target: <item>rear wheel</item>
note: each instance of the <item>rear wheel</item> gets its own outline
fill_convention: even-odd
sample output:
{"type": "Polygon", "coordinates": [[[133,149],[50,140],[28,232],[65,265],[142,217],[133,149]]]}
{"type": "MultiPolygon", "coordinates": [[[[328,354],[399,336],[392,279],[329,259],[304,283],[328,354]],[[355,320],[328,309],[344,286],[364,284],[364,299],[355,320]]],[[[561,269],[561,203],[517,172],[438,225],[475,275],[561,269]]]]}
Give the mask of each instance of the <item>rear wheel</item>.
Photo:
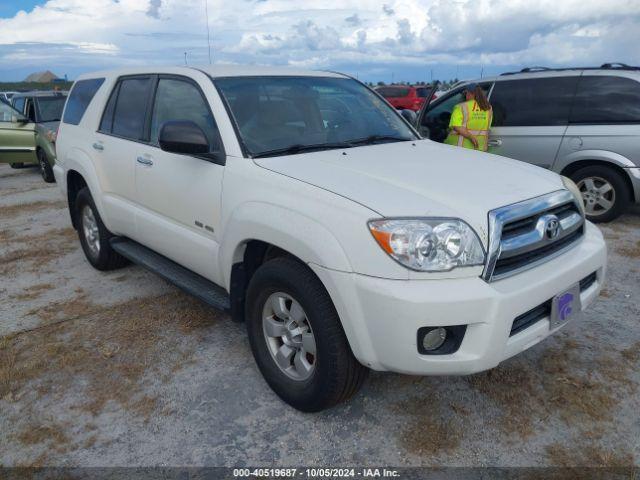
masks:
{"type": "Polygon", "coordinates": [[[86,257],[93,267],[99,270],[112,270],[123,267],[128,261],[112,249],[109,241],[113,236],[107,229],[102,221],[88,188],[86,187],[79,191],[75,204],[76,208],[75,215],[79,238],[86,257]]]}
{"type": "Polygon", "coordinates": [[[48,160],[46,153],[42,150],[38,150],[37,155],[38,160],[41,174],[43,179],[46,183],[51,183],[55,182],[55,179],[52,168],[48,160]]]}
{"type": "Polygon", "coordinates": [[[617,171],[609,167],[597,165],[593,165],[576,171],[571,177],[578,187],[583,197],[586,215],[589,220],[596,223],[612,221],[623,213],[629,202],[630,192],[623,176],[617,171]]]}
{"type": "Polygon", "coordinates": [[[280,398],[298,410],[309,412],[319,411],[346,400],[359,390],[368,372],[353,356],[336,311],[331,299],[320,281],[307,266],[289,257],[279,257],[262,265],[251,279],[247,293],[246,314],[248,335],[254,357],[261,372],[269,385],[280,398]]]}

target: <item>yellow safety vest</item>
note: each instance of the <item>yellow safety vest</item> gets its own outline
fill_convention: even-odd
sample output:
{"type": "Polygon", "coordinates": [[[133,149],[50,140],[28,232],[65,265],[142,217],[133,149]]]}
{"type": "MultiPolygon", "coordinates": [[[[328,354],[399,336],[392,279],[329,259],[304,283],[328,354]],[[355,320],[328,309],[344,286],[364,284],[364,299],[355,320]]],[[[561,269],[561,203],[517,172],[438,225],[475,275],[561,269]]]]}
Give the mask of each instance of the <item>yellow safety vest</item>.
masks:
{"type": "Polygon", "coordinates": [[[451,116],[449,127],[450,131],[444,143],[451,145],[455,145],[470,149],[474,148],[471,141],[456,133],[453,127],[465,127],[478,140],[478,150],[487,151],[489,131],[492,121],[492,110],[482,110],[475,100],[470,100],[461,103],[455,106],[451,116]]]}

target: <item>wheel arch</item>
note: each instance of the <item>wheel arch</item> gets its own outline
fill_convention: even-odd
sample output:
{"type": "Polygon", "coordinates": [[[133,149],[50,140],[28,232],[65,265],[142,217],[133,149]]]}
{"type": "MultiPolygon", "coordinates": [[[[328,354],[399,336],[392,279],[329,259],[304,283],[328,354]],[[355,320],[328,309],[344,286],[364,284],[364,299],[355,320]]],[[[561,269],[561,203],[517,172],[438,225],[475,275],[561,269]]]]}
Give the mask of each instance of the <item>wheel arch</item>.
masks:
{"type": "Polygon", "coordinates": [[[627,171],[621,166],[619,162],[615,162],[610,160],[596,159],[580,159],[582,160],[577,160],[564,166],[560,173],[564,176],[571,177],[574,173],[583,168],[591,166],[599,166],[609,168],[619,173],[624,180],[629,192],[629,198],[628,200],[633,202],[640,194],[635,192],[633,183],[632,182],[627,171]]]}

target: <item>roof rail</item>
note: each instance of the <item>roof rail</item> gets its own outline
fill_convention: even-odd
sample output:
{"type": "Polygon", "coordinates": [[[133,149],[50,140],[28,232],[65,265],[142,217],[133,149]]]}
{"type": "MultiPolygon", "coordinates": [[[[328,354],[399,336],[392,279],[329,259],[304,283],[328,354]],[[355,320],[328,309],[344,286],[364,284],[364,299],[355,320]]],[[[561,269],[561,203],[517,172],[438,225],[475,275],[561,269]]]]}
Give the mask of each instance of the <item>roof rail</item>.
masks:
{"type": "Polygon", "coordinates": [[[528,67],[524,68],[519,72],[526,73],[540,71],[545,71],[552,70],[551,68],[540,66],[535,66],[531,67],[528,67]]]}
{"type": "Polygon", "coordinates": [[[618,62],[608,62],[610,63],[605,63],[598,67],[568,67],[552,68],[536,66],[532,67],[526,67],[519,71],[501,73],[500,76],[513,75],[521,73],[531,73],[551,71],[583,70],[598,70],[607,69],[640,71],[640,66],[632,66],[618,62]]]}

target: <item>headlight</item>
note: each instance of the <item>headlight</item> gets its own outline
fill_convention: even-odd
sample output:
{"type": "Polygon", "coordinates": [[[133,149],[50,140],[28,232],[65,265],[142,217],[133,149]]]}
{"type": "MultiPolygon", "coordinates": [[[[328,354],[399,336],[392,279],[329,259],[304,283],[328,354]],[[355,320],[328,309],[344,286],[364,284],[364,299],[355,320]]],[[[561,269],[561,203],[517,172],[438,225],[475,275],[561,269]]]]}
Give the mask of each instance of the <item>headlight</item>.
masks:
{"type": "Polygon", "coordinates": [[[584,200],[583,199],[582,194],[576,184],[568,177],[562,176],[562,180],[565,187],[568,190],[572,193],[579,207],[583,217],[585,216],[584,200]]]}
{"type": "Polygon", "coordinates": [[[484,265],[485,254],[479,238],[473,229],[463,221],[458,219],[436,218],[426,218],[424,219],[384,219],[368,221],[368,225],[372,234],[384,251],[401,264],[410,269],[418,271],[448,271],[454,268],[463,266],[484,265]]]}

